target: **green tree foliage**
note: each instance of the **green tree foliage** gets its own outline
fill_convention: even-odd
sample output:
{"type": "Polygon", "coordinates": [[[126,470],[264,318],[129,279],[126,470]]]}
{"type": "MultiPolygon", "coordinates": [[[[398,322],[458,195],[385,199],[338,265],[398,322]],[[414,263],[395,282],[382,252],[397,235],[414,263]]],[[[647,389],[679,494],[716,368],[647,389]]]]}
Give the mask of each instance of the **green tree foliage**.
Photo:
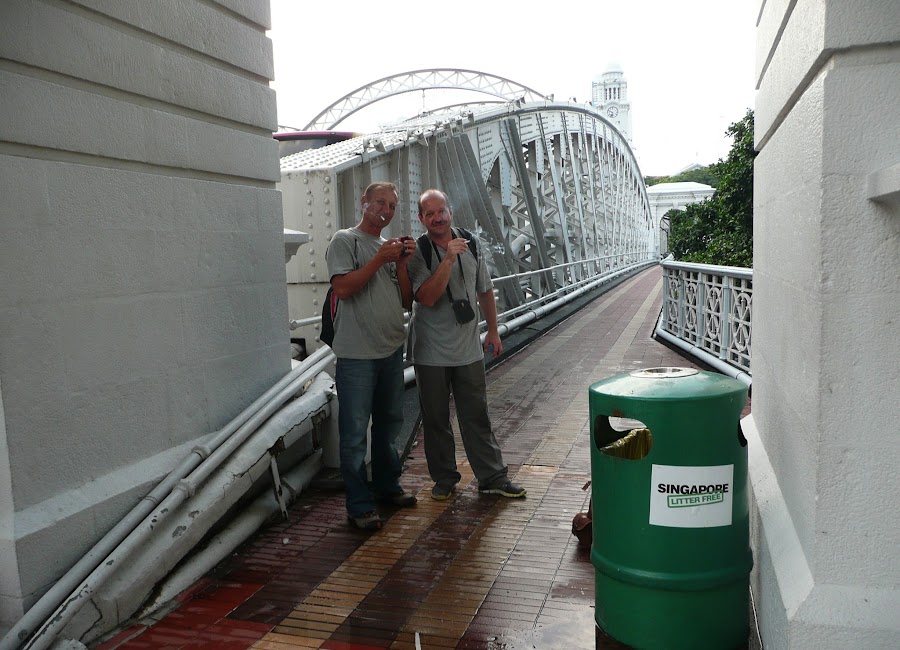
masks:
{"type": "Polygon", "coordinates": [[[648,187],[661,183],[688,182],[695,182],[708,185],[717,189],[719,182],[719,178],[715,170],[715,164],[697,169],[694,169],[683,173],[672,176],[649,176],[644,179],[648,187]]]}
{"type": "Polygon", "coordinates": [[[733,137],[733,145],[726,159],[711,166],[720,180],[715,194],[708,200],[687,206],[684,211],[672,210],[666,213],[670,224],[669,247],[677,260],[702,263],[748,267],[752,266],[753,162],[756,154],[753,147],[753,112],[749,109],[744,118],[729,127],[725,134],[733,137]]]}

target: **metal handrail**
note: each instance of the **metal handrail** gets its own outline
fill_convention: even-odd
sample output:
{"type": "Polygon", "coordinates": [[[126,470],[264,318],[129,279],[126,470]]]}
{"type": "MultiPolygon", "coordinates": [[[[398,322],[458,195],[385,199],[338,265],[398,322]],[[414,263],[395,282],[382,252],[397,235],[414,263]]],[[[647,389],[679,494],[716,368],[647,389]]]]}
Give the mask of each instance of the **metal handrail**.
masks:
{"type": "Polygon", "coordinates": [[[602,260],[640,254],[647,254],[647,251],[629,251],[625,252],[573,261],[535,270],[498,277],[492,280],[496,282],[527,277],[533,275],[545,273],[557,269],[582,264],[587,264],[602,260]]]}
{"type": "MultiPolygon", "coordinates": [[[[536,305],[545,303],[595,281],[605,276],[628,266],[625,262],[620,266],[615,266],[595,275],[564,284],[552,292],[498,314],[498,320],[504,320],[511,316],[531,309],[536,305]]],[[[650,261],[654,257],[644,251],[636,251],[603,256],[561,264],[533,271],[514,274],[493,279],[494,283],[515,279],[548,272],[557,269],[582,264],[587,264],[601,260],[613,258],[637,256],[642,254],[646,257],[646,261],[650,261]]],[[[639,262],[635,259],[632,264],[639,262]]]]}

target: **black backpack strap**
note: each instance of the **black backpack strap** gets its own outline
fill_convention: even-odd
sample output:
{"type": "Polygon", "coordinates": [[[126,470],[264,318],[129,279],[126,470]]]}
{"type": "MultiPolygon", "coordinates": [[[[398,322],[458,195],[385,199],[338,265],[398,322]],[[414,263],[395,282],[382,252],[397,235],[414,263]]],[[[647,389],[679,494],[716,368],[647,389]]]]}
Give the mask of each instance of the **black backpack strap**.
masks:
{"type": "Polygon", "coordinates": [[[431,271],[432,253],[430,244],[430,240],[426,234],[422,234],[417,240],[417,247],[422,253],[427,268],[431,271]]]}
{"type": "Polygon", "coordinates": [[[459,227],[456,229],[460,237],[461,237],[467,240],[469,249],[477,261],[478,257],[477,238],[469,231],[463,228],[459,227]]]}

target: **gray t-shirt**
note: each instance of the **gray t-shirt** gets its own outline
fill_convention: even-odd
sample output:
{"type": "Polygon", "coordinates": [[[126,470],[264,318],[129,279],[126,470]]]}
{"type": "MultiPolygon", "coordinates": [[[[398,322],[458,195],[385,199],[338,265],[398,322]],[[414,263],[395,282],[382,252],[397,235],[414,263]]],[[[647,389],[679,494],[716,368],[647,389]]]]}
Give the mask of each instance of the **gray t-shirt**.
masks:
{"type": "MultiPolygon", "coordinates": [[[[335,335],[332,347],[337,357],[357,359],[378,359],[388,357],[403,345],[406,335],[404,325],[404,312],[395,263],[387,263],[380,268],[361,291],[346,299],[339,301],[335,321],[335,335]]],[[[363,266],[374,257],[386,240],[363,232],[354,227],[337,231],[326,251],[329,278],[349,273],[363,266]]]]}
{"type": "MultiPolygon", "coordinates": [[[[413,307],[407,356],[411,362],[421,365],[450,367],[467,365],[483,359],[483,350],[480,339],[477,295],[494,288],[481,252],[477,260],[469,249],[458,257],[450,276],[449,287],[455,301],[468,297],[477,317],[465,324],[457,324],[446,290],[431,308],[415,302],[413,307]],[[464,265],[461,273],[460,264],[464,265]]],[[[412,283],[414,295],[432,273],[426,265],[421,249],[417,247],[415,254],[408,263],[408,270],[412,283]]],[[[431,269],[436,269],[446,252],[439,247],[432,247],[431,269]]]]}

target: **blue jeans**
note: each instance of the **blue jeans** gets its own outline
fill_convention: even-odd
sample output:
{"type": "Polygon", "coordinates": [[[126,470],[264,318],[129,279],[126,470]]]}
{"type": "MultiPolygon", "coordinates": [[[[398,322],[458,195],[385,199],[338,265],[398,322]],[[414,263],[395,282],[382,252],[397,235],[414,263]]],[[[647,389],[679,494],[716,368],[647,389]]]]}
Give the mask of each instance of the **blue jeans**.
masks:
{"type": "Polygon", "coordinates": [[[368,425],[371,416],[371,451],[372,489],[376,494],[385,496],[402,492],[398,481],[402,467],[393,443],[403,424],[403,401],[405,388],[403,377],[403,351],[401,346],[394,354],[382,359],[358,359],[338,358],[336,365],[336,387],[338,392],[341,472],[346,491],[346,507],[349,515],[356,516],[375,510],[375,503],[368,487],[365,461],[368,425]]]}

